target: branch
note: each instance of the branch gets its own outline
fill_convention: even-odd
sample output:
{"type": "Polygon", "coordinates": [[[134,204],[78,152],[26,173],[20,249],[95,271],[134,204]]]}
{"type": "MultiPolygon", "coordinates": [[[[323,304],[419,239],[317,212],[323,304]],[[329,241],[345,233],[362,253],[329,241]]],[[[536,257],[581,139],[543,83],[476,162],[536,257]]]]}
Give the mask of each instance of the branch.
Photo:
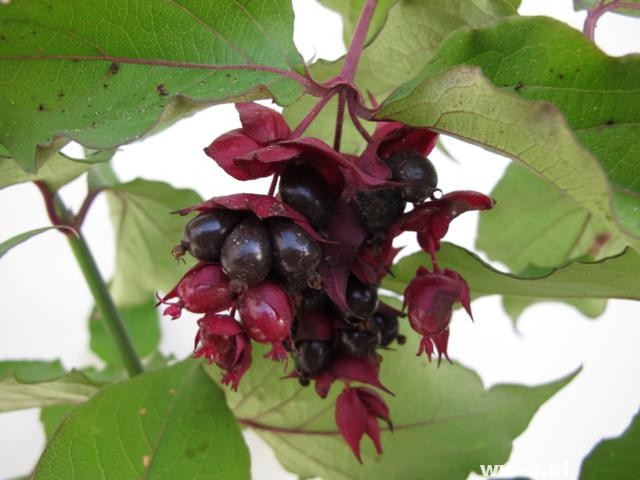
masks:
{"type": "Polygon", "coordinates": [[[367,0],[362,10],[356,27],[348,50],[340,76],[344,80],[350,83],[354,80],[356,70],[364,45],[367,32],[377,4],[377,0],[367,0]]]}
{"type": "Polygon", "coordinates": [[[594,41],[595,30],[597,23],[601,16],[610,11],[623,9],[640,10],[640,4],[636,3],[626,2],[615,0],[609,3],[601,3],[601,1],[593,8],[587,12],[587,16],[584,23],[583,32],[586,37],[592,41],[594,41]]]}
{"type": "Polygon", "coordinates": [[[301,121],[291,134],[289,138],[294,139],[300,137],[312,122],[322,110],[326,105],[331,98],[337,93],[337,90],[330,90],[321,97],[320,99],[301,121]]]}

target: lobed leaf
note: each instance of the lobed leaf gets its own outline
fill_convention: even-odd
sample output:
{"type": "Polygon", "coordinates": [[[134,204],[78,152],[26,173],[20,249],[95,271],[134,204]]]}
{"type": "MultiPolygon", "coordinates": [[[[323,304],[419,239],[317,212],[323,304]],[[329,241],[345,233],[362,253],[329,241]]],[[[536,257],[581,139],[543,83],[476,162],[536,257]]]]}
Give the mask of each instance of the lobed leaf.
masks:
{"type": "Polygon", "coordinates": [[[17,235],[1,243],[0,244],[0,258],[5,255],[8,251],[33,237],[50,230],[55,229],[61,229],[71,231],[72,233],[76,233],[74,229],[68,226],[64,225],[52,225],[31,230],[17,235]]]}
{"type": "Polygon", "coordinates": [[[122,307],[132,307],[147,302],[152,294],[159,290],[167,291],[171,289],[186,269],[175,260],[171,254],[172,248],[180,242],[186,220],[182,217],[170,213],[182,208],[199,203],[201,199],[194,191],[186,189],[175,189],[167,183],[137,179],[127,183],[113,185],[107,192],[113,222],[115,226],[117,249],[116,269],[112,283],[112,293],[118,305],[122,307]]]}
{"type": "MultiPolygon", "coordinates": [[[[458,272],[468,283],[472,295],[476,298],[483,296],[496,294],[514,296],[530,299],[567,299],[618,298],[640,300],[640,284],[636,281],[637,273],[640,269],[640,253],[628,247],[618,255],[593,262],[575,261],[536,277],[522,277],[512,274],[498,271],[484,262],[474,254],[460,247],[444,242],[438,256],[440,265],[458,272]]],[[[408,256],[400,260],[393,268],[393,276],[387,276],[381,286],[397,293],[403,293],[408,283],[415,275],[416,269],[420,266],[431,266],[430,260],[427,254],[420,252],[408,256]]]]}
{"type": "Polygon", "coordinates": [[[44,406],[64,404],[77,404],[85,401],[93,395],[98,389],[95,383],[84,374],[78,371],[66,373],[59,362],[31,361],[6,361],[0,363],[0,412],[11,411],[44,406]]]}
{"type": "Polygon", "coordinates": [[[215,2],[200,2],[193,0],[123,0],[116,9],[109,0],[56,2],[49,0],[32,1],[14,1],[0,7],[0,83],[4,84],[0,97],[0,141],[21,168],[33,173],[70,139],[95,149],[108,149],[137,139],[152,129],[156,131],[180,117],[212,104],[242,99],[273,97],[281,104],[292,103],[305,89],[299,82],[305,65],[292,42],[293,12],[288,0],[219,0],[215,2]]]}
{"type": "MultiPolygon", "coordinates": [[[[571,376],[543,386],[498,385],[486,391],[476,373],[457,365],[443,365],[440,369],[428,364],[424,358],[415,356],[418,340],[417,335],[411,331],[406,345],[385,352],[381,373],[381,381],[392,390],[395,396],[383,395],[389,406],[394,429],[382,428],[383,455],[378,457],[368,439],[362,441],[363,465],[359,464],[338,432],[334,417],[334,400],[341,389],[336,385],[327,399],[321,400],[311,388],[302,388],[295,379],[281,379],[280,366],[264,361],[255,363],[244,378],[237,393],[227,392],[229,403],[240,422],[252,428],[275,449],[277,457],[285,467],[302,478],[320,477],[325,480],[387,478],[425,478],[452,479],[467,478],[472,471],[479,473],[479,465],[487,463],[502,464],[508,459],[513,439],[523,432],[538,407],[570,381],[571,376]]],[[[401,325],[403,334],[410,331],[406,322],[401,325]]],[[[211,371],[214,377],[218,376],[215,367],[211,371]]]]}
{"type": "MultiPolygon", "coordinates": [[[[513,272],[521,276],[528,277],[543,274],[545,270],[579,259],[597,260],[618,253],[624,248],[624,243],[611,235],[602,221],[552,184],[535,175],[519,164],[514,163],[508,167],[504,175],[491,194],[500,207],[483,213],[480,217],[476,247],[487,254],[490,259],[502,262],[513,272]]],[[[593,319],[603,313],[607,303],[605,299],[561,299],[556,299],[573,306],[593,319]]],[[[543,298],[526,298],[511,296],[503,298],[503,308],[515,322],[524,309],[531,304],[548,300],[543,298]]]]}
{"type": "Polygon", "coordinates": [[[621,235],[628,244],[639,247],[640,219],[636,212],[640,205],[640,180],[635,151],[640,133],[640,97],[637,90],[640,77],[640,56],[611,58],[602,53],[578,32],[564,24],[545,17],[504,18],[477,30],[461,30],[448,37],[432,60],[415,79],[400,87],[384,104],[377,118],[402,121],[411,125],[427,127],[458,137],[520,161],[570,196],[586,209],[603,219],[608,231],[621,235]],[[544,100],[552,103],[534,102],[530,100],[544,100]]]}
{"type": "Polygon", "coordinates": [[[234,480],[250,478],[248,453],[240,432],[225,402],[224,396],[194,361],[186,361],[165,369],[142,374],[132,379],[106,387],[86,403],[77,407],[65,417],[48,444],[35,470],[34,479],[138,478],[155,479],[173,479],[177,478],[234,480]]]}
{"type": "Polygon", "coordinates": [[[640,449],[640,414],[636,414],[630,425],[620,437],[603,440],[597,444],[587,457],[583,460],[579,480],[607,480],[611,479],[622,480],[632,480],[637,478],[637,473],[640,468],[640,460],[637,454],[640,449]]]}

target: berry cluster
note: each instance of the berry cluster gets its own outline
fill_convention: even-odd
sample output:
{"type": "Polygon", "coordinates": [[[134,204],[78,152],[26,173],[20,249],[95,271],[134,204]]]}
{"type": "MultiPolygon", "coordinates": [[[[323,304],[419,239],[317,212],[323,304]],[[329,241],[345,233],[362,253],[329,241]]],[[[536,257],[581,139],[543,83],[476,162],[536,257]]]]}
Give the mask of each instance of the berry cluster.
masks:
{"type": "Polygon", "coordinates": [[[401,312],[378,300],[378,285],[386,276],[399,249],[393,247],[393,239],[406,230],[416,232],[419,245],[432,256],[432,270],[421,267],[405,291],[404,304],[412,328],[422,335],[418,354],[447,356],[449,326],[455,302],[460,302],[470,315],[470,297],[467,285],[457,272],[440,268],[436,255],[451,220],[465,211],[491,208],[494,202],[485,195],[465,190],[444,194],[438,189],[437,172],[426,156],[434,147],[438,135],[428,130],[412,128],[393,122],[380,123],[361,156],[342,154],[315,138],[295,138],[279,113],[251,102],[237,105],[243,127],[218,137],[205,151],[231,176],[243,180],[274,176],[269,195],[241,194],[213,198],[178,213],[200,212],[186,224],[183,239],[172,253],[178,258],[188,253],[199,261],[161,301],[168,305],[164,313],[178,319],[183,308],[204,315],[198,322],[195,355],[216,364],[225,372],[221,381],[235,389],[252,362],[251,341],[272,345],[265,357],[278,361],[293,357],[295,365],[288,377],[296,377],[304,387],[312,381],[319,396],[325,398],[335,380],[344,382],[344,390],[336,399],[336,424],[358,460],[362,435],[368,435],[381,453],[379,418],[391,425],[388,408],[379,393],[368,387],[353,387],[354,381],[386,391],[378,376],[384,350],[394,341],[402,345],[406,339],[398,333],[401,312]]]}

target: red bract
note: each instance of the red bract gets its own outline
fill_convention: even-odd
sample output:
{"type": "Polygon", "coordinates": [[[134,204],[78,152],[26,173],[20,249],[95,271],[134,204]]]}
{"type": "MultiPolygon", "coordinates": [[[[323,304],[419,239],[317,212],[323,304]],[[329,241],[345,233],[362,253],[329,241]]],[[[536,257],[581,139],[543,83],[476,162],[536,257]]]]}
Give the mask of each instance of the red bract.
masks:
{"type": "Polygon", "coordinates": [[[428,129],[408,127],[396,122],[381,122],[376,125],[376,130],[373,135],[373,140],[357,160],[357,165],[363,170],[380,179],[388,180],[391,176],[391,170],[384,160],[394,153],[401,151],[411,150],[426,156],[432,151],[437,142],[438,134],[428,129]]]}
{"type": "Polygon", "coordinates": [[[332,339],[334,335],[334,324],[337,320],[335,316],[325,311],[317,312],[305,312],[298,315],[296,332],[294,340],[304,340],[327,341],[332,339]]]}
{"type": "Polygon", "coordinates": [[[366,233],[358,221],[356,209],[352,204],[342,200],[335,208],[327,227],[327,237],[333,243],[328,243],[323,249],[324,257],[319,270],[324,279],[323,283],[326,293],[339,308],[344,311],[349,311],[345,295],[352,262],[359,249],[366,237],[366,233]]]}
{"type": "Polygon", "coordinates": [[[179,318],[183,308],[194,313],[216,313],[230,308],[234,304],[235,296],[230,287],[229,278],[224,274],[221,265],[201,263],[188,270],[178,284],[159,302],[170,305],[162,312],[174,319],[179,318]],[[178,299],[175,303],[167,302],[174,298],[178,299]]]}
{"type": "Polygon", "coordinates": [[[315,378],[315,386],[317,394],[324,399],[327,396],[334,381],[339,379],[360,382],[374,386],[388,393],[392,393],[379,381],[379,360],[373,361],[369,359],[353,357],[345,354],[342,354],[334,359],[327,370],[319,374],[315,378]]]}
{"type": "Polygon", "coordinates": [[[436,273],[432,273],[420,266],[415,277],[405,290],[405,304],[408,308],[409,321],[413,329],[422,335],[417,356],[425,352],[430,361],[434,350],[438,352],[438,361],[444,355],[448,360],[447,349],[449,330],[454,304],[459,301],[471,317],[470,296],[467,284],[457,272],[446,270],[436,273]]]}
{"type": "Polygon", "coordinates": [[[273,349],[264,356],[274,360],[287,360],[287,354],[281,343],[290,336],[290,331],[294,316],[292,304],[286,292],[277,284],[270,282],[265,282],[247,290],[240,295],[238,302],[238,308],[241,319],[251,338],[260,343],[272,343],[273,349]]]}
{"type": "Polygon", "coordinates": [[[236,194],[212,198],[201,203],[175,212],[181,215],[185,215],[194,211],[204,212],[216,209],[243,210],[252,212],[261,219],[273,217],[282,217],[290,219],[310,234],[316,240],[321,241],[325,241],[309,224],[305,217],[298,212],[274,197],[267,195],[252,194],[247,193],[243,194],[236,194]]]}
{"type": "Polygon", "coordinates": [[[235,108],[239,111],[242,128],[225,133],[212,142],[205,150],[206,154],[217,162],[228,174],[240,180],[247,180],[259,178],[273,174],[274,170],[272,165],[258,163],[250,165],[236,165],[236,159],[258,150],[272,143],[287,138],[291,132],[283,117],[275,110],[253,103],[237,103],[235,108]]]}
{"type": "Polygon", "coordinates": [[[226,372],[221,380],[224,385],[231,384],[232,390],[237,390],[240,380],[251,364],[251,342],[240,324],[227,315],[207,315],[198,321],[199,329],[195,341],[197,347],[200,342],[200,348],[196,348],[195,357],[205,357],[209,363],[215,363],[226,372]]]}
{"type": "Polygon", "coordinates": [[[382,454],[382,447],[380,437],[380,429],[377,419],[385,420],[391,430],[392,426],[390,419],[388,407],[384,401],[375,391],[363,387],[353,388],[347,387],[337,398],[336,402],[335,419],[340,432],[360,463],[362,463],[360,448],[360,442],[365,433],[372,441],[378,454],[382,454]]]}
{"type": "Polygon", "coordinates": [[[356,185],[367,187],[380,185],[385,182],[370,175],[356,166],[352,161],[323,142],[314,138],[298,138],[290,139],[291,132],[284,119],[278,112],[254,103],[240,103],[235,105],[239,112],[242,128],[228,132],[217,138],[205,149],[205,153],[216,161],[227,173],[240,180],[249,180],[281,173],[290,162],[306,163],[314,167],[324,176],[335,195],[339,196],[345,185],[345,177],[353,181],[356,185]]]}

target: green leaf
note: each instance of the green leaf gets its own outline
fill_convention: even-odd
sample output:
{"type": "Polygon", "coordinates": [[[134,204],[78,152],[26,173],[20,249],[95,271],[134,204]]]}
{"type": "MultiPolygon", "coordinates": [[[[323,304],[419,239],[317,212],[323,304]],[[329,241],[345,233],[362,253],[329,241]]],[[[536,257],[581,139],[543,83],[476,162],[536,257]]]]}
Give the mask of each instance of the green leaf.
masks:
{"type": "Polygon", "coordinates": [[[50,230],[55,229],[64,229],[75,233],[74,229],[68,226],[64,225],[53,225],[51,226],[43,227],[28,231],[17,235],[1,243],[0,244],[0,259],[10,250],[20,244],[35,236],[50,230]]]}
{"type": "MultiPolygon", "coordinates": [[[[400,2],[389,11],[388,19],[379,34],[362,53],[355,81],[362,92],[370,92],[381,100],[401,83],[410,80],[428,62],[440,43],[452,32],[460,28],[469,26],[476,27],[497,18],[516,14],[516,7],[513,1],[499,0],[428,0],[430,1],[400,2]]],[[[320,138],[332,144],[335,126],[337,100],[334,99],[325,109],[307,131],[309,135],[320,138]]],[[[284,109],[285,116],[291,125],[298,124],[317,99],[305,95],[292,106],[284,109]]],[[[356,153],[363,145],[363,139],[346,119],[341,150],[348,153],[356,153]]],[[[318,80],[325,80],[338,74],[342,66],[342,59],[335,62],[319,62],[311,67],[312,75],[318,80]]],[[[362,0],[341,3],[341,11],[353,11],[362,0]]],[[[383,2],[383,10],[391,4],[383,2]]]]}
{"type": "Polygon", "coordinates": [[[305,90],[299,81],[305,66],[293,43],[293,13],[289,0],[219,0],[214,3],[185,0],[167,2],[160,0],[124,0],[114,9],[110,0],[53,2],[43,0],[34,2],[12,2],[0,8],[1,35],[0,40],[0,82],[3,86],[0,102],[0,141],[23,169],[34,172],[60,145],[70,139],[96,149],[108,149],[137,139],[150,130],[208,105],[240,99],[274,97],[281,105],[290,103],[305,90]]]}
{"type": "Polygon", "coordinates": [[[511,319],[514,325],[517,325],[517,321],[526,308],[537,303],[547,302],[551,302],[555,301],[565,303],[573,307],[586,316],[593,319],[598,317],[605,312],[607,305],[607,299],[578,299],[566,298],[560,299],[540,298],[526,298],[515,296],[503,296],[502,305],[505,311],[511,319]]]}
{"type": "Polygon", "coordinates": [[[132,379],[106,387],[89,401],[75,408],[64,420],[51,439],[35,470],[34,479],[140,478],[155,479],[249,479],[249,456],[239,429],[227,407],[222,393],[194,361],[186,361],[166,369],[142,374],[132,379]]]}
{"type": "MultiPolygon", "coordinates": [[[[550,183],[545,181],[518,164],[511,164],[491,194],[499,207],[483,213],[480,217],[476,247],[486,253],[490,259],[500,261],[519,276],[530,276],[541,275],[546,267],[555,267],[579,258],[593,260],[607,257],[620,252],[625,245],[610,234],[601,220],[586,210],[573,199],[550,183]]],[[[593,319],[603,313],[606,307],[606,299],[574,299],[568,298],[563,300],[593,319]]],[[[528,305],[547,300],[542,298],[504,297],[503,306],[514,322],[528,305]]]]}
{"type": "Polygon", "coordinates": [[[66,374],[59,362],[27,361],[8,361],[0,363],[0,412],[62,404],[75,404],[83,402],[92,396],[98,389],[94,383],[85,375],[77,370],[66,374]]]}
{"type": "Polygon", "coordinates": [[[45,434],[46,439],[50,439],[53,435],[60,424],[67,415],[72,411],[74,407],[70,405],[56,405],[45,407],[41,409],[40,418],[45,434]]]}
{"type": "Polygon", "coordinates": [[[181,239],[186,219],[171,212],[199,203],[201,200],[195,192],[187,189],[175,189],[167,183],[137,179],[127,183],[115,185],[107,191],[112,218],[116,231],[117,254],[116,267],[111,290],[118,305],[122,307],[135,306],[147,301],[155,291],[171,289],[186,269],[171,256],[171,250],[181,239]]]}
{"type": "Polygon", "coordinates": [[[482,213],[480,217],[476,247],[486,253],[491,260],[500,261],[515,273],[523,273],[531,265],[538,267],[554,267],[586,255],[596,260],[619,252],[624,248],[623,243],[612,237],[605,224],[559,188],[535,175],[519,164],[514,163],[508,167],[504,175],[490,195],[498,202],[496,208],[482,213]]]}
{"type": "MultiPolygon", "coordinates": [[[[381,370],[381,381],[394,392],[395,397],[383,394],[389,406],[394,426],[393,434],[385,427],[382,432],[383,456],[377,456],[368,438],[362,439],[363,465],[359,464],[338,432],[334,418],[334,400],[343,388],[338,382],[333,386],[329,398],[322,400],[315,393],[313,388],[301,388],[297,381],[291,379],[281,380],[281,367],[265,361],[256,362],[241,382],[239,393],[228,392],[229,403],[239,421],[251,427],[272,446],[284,467],[303,478],[320,477],[324,480],[396,478],[416,479],[421,478],[454,479],[467,478],[470,472],[478,470],[480,464],[504,464],[509,456],[513,439],[523,431],[539,406],[570,381],[571,377],[542,386],[498,385],[486,391],[476,373],[458,365],[444,365],[439,369],[427,363],[425,358],[415,356],[419,337],[411,331],[406,345],[394,351],[386,351],[381,370]]],[[[212,368],[213,377],[220,374],[212,368]]]]}
{"type": "Polygon", "coordinates": [[[545,17],[504,18],[478,30],[461,30],[448,37],[432,60],[415,79],[399,88],[383,105],[377,118],[398,120],[411,125],[430,127],[516,159],[569,195],[589,211],[603,218],[608,230],[624,235],[627,243],[640,247],[640,216],[636,215],[640,204],[636,144],[640,136],[640,98],[637,87],[640,76],[640,56],[610,58],[602,53],[578,32],[564,24],[545,17]],[[545,100],[553,103],[532,102],[527,100],[545,100]],[[576,137],[592,151],[586,150],[576,137]]]}
{"type": "MultiPolygon", "coordinates": [[[[501,272],[486,264],[474,254],[460,247],[444,242],[438,254],[439,264],[457,272],[466,280],[474,298],[495,294],[516,296],[531,299],[554,299],[615,298],[640,300],[640,284],[637,280],[637,275],[640,270],[640,253],[630,248],[615,256],[593,262],[575,261],[537,277],[522,277],[512,274],[501,272]]],[[[393,268],[393,276],[386,277],[381,286],[394,292],[402,294],[419,266],[431,266],[430,260],[427,254],[421,252],[404,257],[393,268]]]]}
{"type": "Polygon", "coordinates": [[[0,155],[0,189],[13,185],[33,181],[41,181],[45,183],[51,191],[55,192],[60,188],[73,180],[91,168],[93,165],[110,160],[113,151],[98,151],[84,159],[76,159],[66,156],[61,153],[57,153],[52,157],[38,170],[37,174],[25,172],[11,157],[0,155]]]}
{"type": "MultiPolygon", "coordinates": [[[[142,304],[120,309],[126,329],[135,347],[136,351],[140,357],[146,357],[156,352],[160,341],[160,330],[158,313],[155,307],[155,301],[152,299],[142,304]]],[[[109,366],[118,366],[123,364],[118,350],[107,328],[102,320],[98,311],[94,309],[89,319],[90,343],[91,350],[109,366]]]]}
{"type": "Polygon", "coordinates": [[[634,418],[630,425],[620,437],[604,440],[597,444],[588,456],[584,459],[581,467],[580,480],[633,480],[637,478],[637,473],[640,469],[640,459],[637,454],[640,449],[640,412],[634,418]]]}

